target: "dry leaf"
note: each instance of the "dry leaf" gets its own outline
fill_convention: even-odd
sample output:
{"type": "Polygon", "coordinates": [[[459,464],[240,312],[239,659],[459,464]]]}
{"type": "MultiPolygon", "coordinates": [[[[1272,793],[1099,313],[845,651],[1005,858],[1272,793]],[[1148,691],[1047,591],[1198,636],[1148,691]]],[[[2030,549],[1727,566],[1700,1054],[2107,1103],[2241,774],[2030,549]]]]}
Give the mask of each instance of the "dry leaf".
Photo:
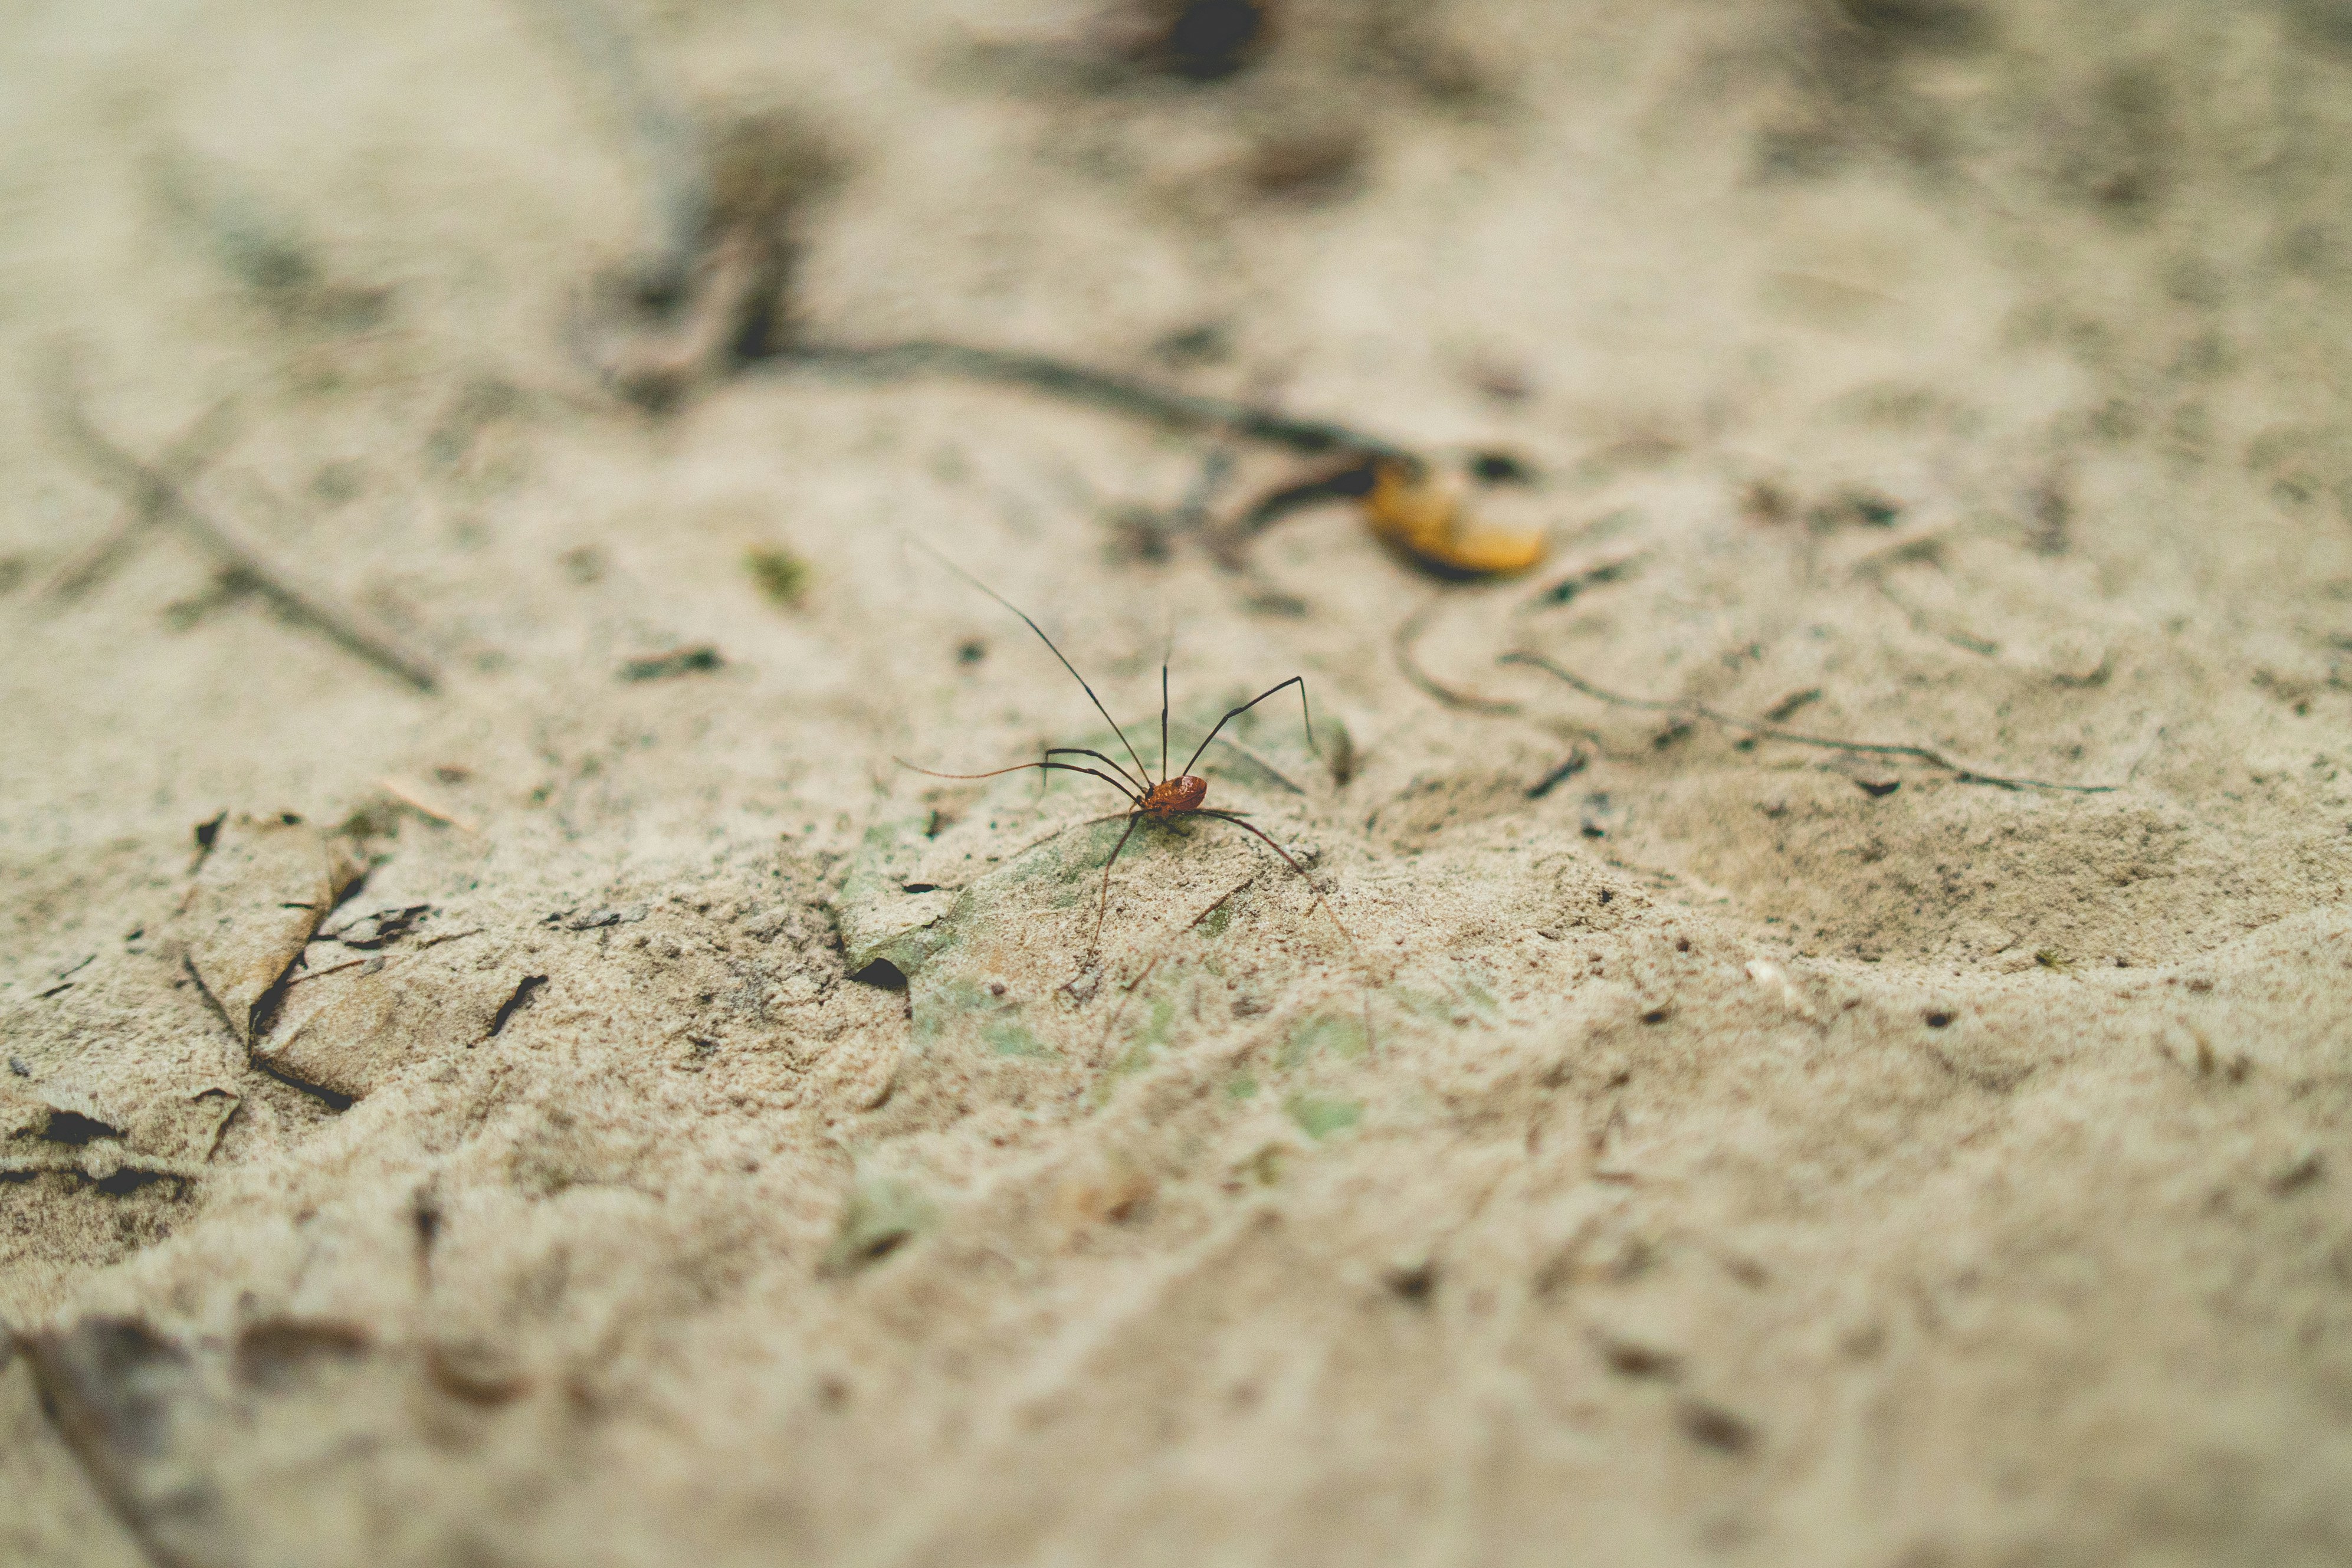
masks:
{"type": "Polygon", "coordinates": [[[219,1006],[241,1041],[251,1044],[258,1009],[301,954],[314,931],[355,872],[338,847],[297,817],[238,817],[222,828],[196,879],[189,912],[186,955],[198,981],[219,1006]]]}
{"type": "Polygon", "coordinates": [[[1546,541],[1540,533],[1507,531],[1483,527],[1469,516],[1460,494],[1438,483],[1426,470],[1398,459],[1381,459],[1376,464],[1373,486],[1362,502],[1367,519],[1377,537],[1423,566],[1446,574],[1496,575],[1523,572],[1536,565],[1546,554],[1546,541]]]}

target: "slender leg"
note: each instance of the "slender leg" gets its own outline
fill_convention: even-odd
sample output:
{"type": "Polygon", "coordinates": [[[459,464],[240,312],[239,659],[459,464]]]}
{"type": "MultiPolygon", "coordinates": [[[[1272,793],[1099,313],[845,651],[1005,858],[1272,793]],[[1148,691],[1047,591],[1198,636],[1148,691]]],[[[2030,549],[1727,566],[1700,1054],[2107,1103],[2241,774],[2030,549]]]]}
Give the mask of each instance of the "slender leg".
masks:
{"type": "Polygon", "coordinates": [[[1098,906],[1097,926],[1094,937],[1094,945],[1098,949],[1101,930],[1107,917],[1108,899],[1112,868],[1123,849],[1145,815],[1140,809],[1128,814],[1128,826],[1122,834],[1105,867],[1098,906]]]}
{"type": "Polygon", "coordinates": [[[1169,703],[1169,673],[1167,662],[1163,659],[1162,671],[1162,699],[1160,758],[1161,782],[1165,782],[1167,777],[1169,703]]]}
{"type": "Polygon", "coordinates": [[[1026,763],[984,773],[971,774],[946,773],[920,768],[895,758],[900,766],[926,776],[956,780],[977,780],[990,778],[1034,768],[1043,771],[1064,771],[1089,774],[1113,785],[1132,802],[1139,805],[1139,797],[1130,786],[1096,769],[1052,762],[1026,763]]]}
{"type": "Polygon", "coordinates": [[[1087,748],[1066,747],[1049,747],[1042,754],[1048,759],[1061,755],[1076,754],[1093,758],[1102,762],[1118,773],[1122,782],[1129,785],[1131,797],[1139,798],[1142,789],[1149,789],[1148,778],[1139,788],[1135,786],[1125,767],[1101,752],[1087,748]]]}
{"type": "Polygon", "coordinates": [[[1268,835],[1238,815],[1213,810],[1200,809],[1191,815],[1213,817],[1228,822],[1243,828],[1258,838],[1269,847],[1302,879],[1315,901],[1343,937],[1351,952],[1360,958],[1361,954],[1352,936],[1326,901],[1301,864],[1268,835]]]}
{"type": "Polygon", "coordinates": [[[1110,723],[1147,785],[1150,773],[1118,723],[1089,684],[1033,618],[935,548],[919,540],[912,541],[957,575],[1021,619],[1033,631],[1079,684],[1106,721],[1110,723]]]}
{"type": "Polygon", "coordinates": [[[1049,843],[1076,829],[1094,826],[1105,822],[1126,819],[1131,813],[1120,811],[1077,822],[1066,824],[1038,838],[1025,843],[1007,857],[1007,860],[1016,860],[1039,846],[1049,843]]]}
{"type": "Polygon", "coordinates": [[[1284,689],[1295,685],[1298,688],[1302,705],[1302,720],[1310,750],[1319,756],[1319,748],[1315,742],[1303,676],[1294,676],[1247,702],[1228,711],[1202,741],[1185,767],[1184,773],[1190,774],[1200,755],[1228,722],[1284,689]]]}

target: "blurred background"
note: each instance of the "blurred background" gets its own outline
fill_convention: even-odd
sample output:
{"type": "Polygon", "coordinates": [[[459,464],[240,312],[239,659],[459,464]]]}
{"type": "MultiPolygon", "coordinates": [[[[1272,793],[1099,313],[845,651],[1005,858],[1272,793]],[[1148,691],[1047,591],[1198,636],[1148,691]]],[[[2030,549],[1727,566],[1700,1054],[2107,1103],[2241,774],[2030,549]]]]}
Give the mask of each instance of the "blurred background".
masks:
{"type": "Polygon", "coordinates": [[[2352,1233],[2325,1208],[2352,1158],[2342,975],[2352,703],[2352,6],[2338,0],[1130,0],[1122,4],[18,0],[0,52],[0,1308],[26,1353],[0,1352],[27,1561],[1738,1561],[1887,1564],[2341,1560],[2352,1548],[2352,1233]],[[1147,838],[1089,949],[1094,840],[1042,892],[1013,873],[1107,791],[935,779],[1116,737],[1026,629],[914,545],[937,548],[1046,626],[1150,764],[1165,658],[1180,757],[1227,706],[1304,674],[1323,745],[1270,703],[1212,780],[1296,853],[1366,953],[1342,958],[1292,877],[1245,839],[1147,838]],[[251,985],[207,979],[223,931],[251,985]]]}

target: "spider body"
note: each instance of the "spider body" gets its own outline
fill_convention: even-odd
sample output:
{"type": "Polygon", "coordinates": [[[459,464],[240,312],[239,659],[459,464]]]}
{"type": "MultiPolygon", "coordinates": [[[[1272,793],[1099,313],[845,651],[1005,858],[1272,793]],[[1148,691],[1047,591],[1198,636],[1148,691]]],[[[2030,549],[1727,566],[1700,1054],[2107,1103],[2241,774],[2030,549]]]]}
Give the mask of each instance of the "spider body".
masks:
{"type": "Polygon", "coordinates": [[[1150,785],[1135,806],[1135,810],[1159,817],[1199,811],[1203,805],[1208,785],[1204,778],[1188,773],[1150,785]]]}
{"type": "Polygon", "coordinates": [[[1133,767],[1098,750],[1077,747],[1048,747],[1041,760],[974,774],[944,773],[899,763],[927,776],[964,780],[988,778],[1030,769],[1082,773],[1108,784],[1129,800],[1129,809],[1095,821],[1125,820],[1127,825],[1105,866],[1094,938],[1097,945],[1107,911],[1112,869],[1139,826],[1147,819],[1164,824],[1178,816],[1207,816],[1233,824],[1262,841],[1307,883],[1310,895],[1353,950],[1354,942],[1297,858],[1241,814],[1206,808],[1207,780],[1191,770],[1226,724],[1281,691],[1296,686],[1300,694],[1303,726],[1310,750],[1317,750],[1303,676],[1293,676],[1243,704],[1229,710],[1204,737],[1179,773],[1169,777],[1169,705],[1167,664],[1162,664],[1160,776],[1156,781],[1125,732],[1086,680],[1033,618],[982,583],[933,551],[945,565],[1023,620],[1077,682],[1117,735],[1133,767]],[[1099,763],[1103,768],[1055,759],[1074,756],[1099,763]]]}

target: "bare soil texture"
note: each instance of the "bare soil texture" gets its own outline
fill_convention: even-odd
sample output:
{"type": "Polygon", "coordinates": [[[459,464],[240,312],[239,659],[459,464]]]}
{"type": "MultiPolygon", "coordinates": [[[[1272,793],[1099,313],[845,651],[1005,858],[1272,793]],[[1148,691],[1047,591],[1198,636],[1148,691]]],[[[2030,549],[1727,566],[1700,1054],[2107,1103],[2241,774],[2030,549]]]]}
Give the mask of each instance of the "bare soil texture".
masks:
{"type": "Polygon", "coordinates": [[[2324,1564],[2352,1554],[2352,12],[2335,1],[1813,0],[1714,4],[875,5],[37,2],[0,40],[0,1559],[12,1563],[1189,1563],[2324,1564]],[[1302,674],[1315,732],[1287,690],[1235,722],[1197,771],[1303,870],[1227,821],[1140,826],[1103,888],[1125,798],[1082,773],[943,781],[1078,745],[1157,781],[1163,656],[1177,764],[1231,706],[1302,674]],[[1547,558],[1517,576],[1439,576],[1372,536],[1354,461],[1380,452],[1496,531],[1537,530],[1547,558]],[[925,546],[1033,614],[1102,697],[1099,712],[1036,637],[925,546]]]}

